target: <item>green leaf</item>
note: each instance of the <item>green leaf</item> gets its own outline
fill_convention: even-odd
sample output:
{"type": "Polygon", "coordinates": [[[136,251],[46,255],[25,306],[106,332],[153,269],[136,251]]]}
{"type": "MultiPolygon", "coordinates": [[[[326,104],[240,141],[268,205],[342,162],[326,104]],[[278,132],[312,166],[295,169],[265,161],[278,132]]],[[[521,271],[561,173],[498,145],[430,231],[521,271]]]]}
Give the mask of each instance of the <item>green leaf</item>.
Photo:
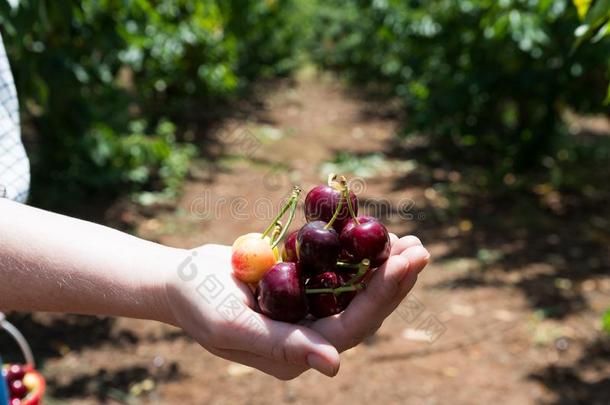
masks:
{"type": "Polygon", "coordinates": [[[587,14],[588,11],[591,4],[592,0],[573,0],[573,3],[576,8],[580,19],[583,20],[587,14]]]}
{"type": "Polygon", "coordinates": [[[593,4],[589,9],[586,15],[584,22],[591,26],[598,26],[602,24],[601,21],[605,21],[610,15],[610,0],[596,0],[593,4]]]}
{"type": "Polygon", "coordinates": [[[610,308],[608,308],[602,317],[602,329],[608,334],[610,334],[610,308]]]}
{"type": "Polygon", "coordinates": [[[596,42],[600,40],[605,36],[610,34],[610,18],[608,18],[605,23],[592,38],[592,42],[596,42]]]}
{"type": "Polygon", "coordinates": [[[584,24],[577,28],[574,34],[577,37],[571,51],[573,53],[586,41],[592,40],[594,42],[599,41],[604,36],[608,34],[608,25],[610,22],[610,0],[598,0],[589,11],[586,16],[584,24]]]}

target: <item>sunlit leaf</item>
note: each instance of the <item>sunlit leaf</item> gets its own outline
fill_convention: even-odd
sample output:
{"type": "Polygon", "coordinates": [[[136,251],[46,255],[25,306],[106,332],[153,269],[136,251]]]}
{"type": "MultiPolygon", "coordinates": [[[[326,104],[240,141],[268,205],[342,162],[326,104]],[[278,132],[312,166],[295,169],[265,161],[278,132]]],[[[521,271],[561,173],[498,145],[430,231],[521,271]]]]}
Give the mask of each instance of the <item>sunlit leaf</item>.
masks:
{"type": "Polygon", "coordinates": [[[583,20],[585,17],[589,9],[590,5],[592,2],[592,0],[573,0],[573,3],[577,9],[578,14],[580,19],[583,20]]]}
{"type": "Polygon", "coordinates": [[[585,18],[584,22],[592,26],[598,26],[602,24],[601,21],[606,21],[610,14],[610,0],[596,0],[592,5],[588,11],[585,18]]]}

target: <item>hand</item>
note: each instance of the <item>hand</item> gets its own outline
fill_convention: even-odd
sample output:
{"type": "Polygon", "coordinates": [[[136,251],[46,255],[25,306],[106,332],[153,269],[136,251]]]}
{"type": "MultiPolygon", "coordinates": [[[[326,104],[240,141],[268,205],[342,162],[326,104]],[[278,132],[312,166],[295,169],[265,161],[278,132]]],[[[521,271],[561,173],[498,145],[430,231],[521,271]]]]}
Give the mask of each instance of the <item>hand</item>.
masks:
{"type": "Polygon", "coordinates": [[[170,322],[181,327],[210,352],[226,359],[248,365],[283,380],[295,378],[309,368],[313,368],[328,376],[334,376],[339,370],[339,352],[353,347],[377,330],[385,319],[399,304],[415,284],[418,274],[428,262],[429,254],[417,238],[410,236],[399,239],[393,233],[391,255],[387,262],[374,272],[366,289],[358,294],[344,313],[299,325],[295,325],[274,321],[252,310],[255,306],[254,297],[249,288],[232,276],[230,261],[230,246],[206,245],[196,250],[196,256],[186,254],[183,261],[167,283],[167,299],[173,318],[170,322]],[[229,302],[237,303],[235,311],[225,311],[229,302]]]}
{"type": "Polygon", "coordinates": [[[231,265],[231,250],[230,246],[212,245],[205,245],[191,252],[182,251],[179,264],[166,283],[166,301],[172,318],[167,321],[182,328],[207,350],[220,357],[256,368],[279,379],[289,379],[312,367],[327,376],[335,376],[339,368],[339,355],[335,347],[317,332],[304,326],[274,321],[254,311],[255,303],[254,296],[248,286],[233,277],[231,265]],[[301,370],[296,375],[294,370],[301,370]]]}

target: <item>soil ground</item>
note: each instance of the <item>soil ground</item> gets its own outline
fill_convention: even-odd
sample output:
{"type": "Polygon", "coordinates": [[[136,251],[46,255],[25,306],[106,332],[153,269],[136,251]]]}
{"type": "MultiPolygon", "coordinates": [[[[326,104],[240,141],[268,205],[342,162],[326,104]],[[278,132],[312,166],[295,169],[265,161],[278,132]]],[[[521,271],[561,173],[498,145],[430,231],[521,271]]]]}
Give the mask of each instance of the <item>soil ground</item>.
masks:
{"type": "Polygon", "coordinates": [[[419,235],[434,258],[409,297],[376,334],[363,344],[343,354],[340,374],[331,380],[311,371],[291,382],[280,382],[253,370],[213,357],[176,329],[161,324],[137,320],[58,315],[11,315],[32,341],[48,383],[49,403],[86,404],[111,403],[172,404],[260,404],[283,403],[365,404],[370,403],[459,404],[610,403],[610,345],[600,331],[600,315],[610,304],[610,284],[607,224],[581,230],[582,211],[559,214],[538,202],[488,201],[470,205],[468,209],[453,214],[434,184],[459,180],[460,173],[438,170],[422,176],[410,151],[418,145],[398,142],[394,135],[403,119],[390,104],[370,101],[329,76],[311,75],[264,85],[259,105],[223,120],[201,145],[207,159],[195,163],[182,195],[174,206],[137,209],[122,203],[108,209],[103,222],[168,245],[187,248],[210,242],[230,244],[237,235],[262,229],[280,200],[286,197],[293,182],[307,190],[324,180],[325,170],[355,171],[363,210],[379,214],[394,233],[419,235]],[[357,164],[350,166],[340,156],[357,156],[357,164]],[[246,198],[246,206],[238,209],[229,202],[246,198]]]}

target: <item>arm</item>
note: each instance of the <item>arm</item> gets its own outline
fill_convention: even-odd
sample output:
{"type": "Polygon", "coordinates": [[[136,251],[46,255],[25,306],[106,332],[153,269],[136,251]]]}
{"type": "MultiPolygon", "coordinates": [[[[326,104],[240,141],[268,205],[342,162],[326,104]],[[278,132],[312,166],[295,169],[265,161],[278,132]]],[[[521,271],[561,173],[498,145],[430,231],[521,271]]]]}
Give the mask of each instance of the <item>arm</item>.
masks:
{"type": "Polygon", "coordinates": [[[29,311],[68,312],[86,314],[111,315],[170,321],[167,310],[156,292],[162,284],[165,269],[176,262],[178,251],[136,238],[106,227],[56,214],[16,203],[5,199],[0,199],[0,308],[29,311]]]}

